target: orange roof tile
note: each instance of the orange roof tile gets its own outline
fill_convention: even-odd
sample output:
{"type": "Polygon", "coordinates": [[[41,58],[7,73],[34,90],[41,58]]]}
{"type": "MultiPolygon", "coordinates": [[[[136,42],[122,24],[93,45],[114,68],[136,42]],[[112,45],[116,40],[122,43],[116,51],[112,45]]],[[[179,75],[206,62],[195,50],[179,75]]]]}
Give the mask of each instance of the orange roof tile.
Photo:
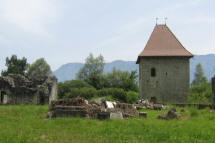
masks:
{"type": "Polygon", "coordinates": [[[138,57],[137,63],[139,62],[139,58],[141,57],[145,57],[164,56],[178,56],[189,57],[193,57],[193,54],[192,54],[183,47],[183,46],[171,31],[166,25],[156,25],[145,47],[138,57]]]}

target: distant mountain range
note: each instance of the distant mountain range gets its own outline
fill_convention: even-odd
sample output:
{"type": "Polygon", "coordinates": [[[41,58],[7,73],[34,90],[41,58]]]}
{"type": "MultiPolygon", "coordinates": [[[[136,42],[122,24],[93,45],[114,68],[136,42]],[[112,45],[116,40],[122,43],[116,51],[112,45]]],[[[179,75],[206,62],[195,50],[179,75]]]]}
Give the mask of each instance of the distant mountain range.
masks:
{"type": "MultiPolygon", "coordinates": [[[[194,77],[195,69],[196,65],[199,63],[201,63],[204,69],[205,74],[209,81],[215,74],[215,54],[209,54],[207,55],[197,55],[193,57],[190,61],[190,81],[192,81],[194,77]]],[[[84,64],[82,63],[70,63],[62,65],[58,70],[54,71],[54,74],[57,78],[59,82],[63,82],[63,81],[75,79],[76,73],[82,68],[84,64]]],[[[108,63],[105,64],[104,71],[106,73],[112,71],[112,70],[114,67],[121,70],[128,71],[136,70],[139,71],[139,68],[135,61],[129,61],[118,60],[108,63]]]]}

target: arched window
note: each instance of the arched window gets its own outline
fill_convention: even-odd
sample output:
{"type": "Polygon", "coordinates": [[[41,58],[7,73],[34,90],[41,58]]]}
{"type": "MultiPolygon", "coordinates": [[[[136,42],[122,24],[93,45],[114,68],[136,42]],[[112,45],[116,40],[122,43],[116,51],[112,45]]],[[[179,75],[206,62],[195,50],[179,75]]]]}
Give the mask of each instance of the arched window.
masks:
{"type": "Polygon", "coordinates": [[[156,72],[155,68],[151,68],[151,77],[155,77],[156,76],[156,72]]]}

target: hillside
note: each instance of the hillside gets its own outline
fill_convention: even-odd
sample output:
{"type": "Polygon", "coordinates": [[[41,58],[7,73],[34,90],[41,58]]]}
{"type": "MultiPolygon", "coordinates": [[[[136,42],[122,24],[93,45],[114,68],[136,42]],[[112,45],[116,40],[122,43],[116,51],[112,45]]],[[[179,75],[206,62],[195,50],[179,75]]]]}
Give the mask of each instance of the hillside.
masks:
{"type": "MultiPolygon", "coordinates": [[[[198,63],[201,63],[203,66],[205,73],[205,74],[208,79],[212,79],[210,78],[215,75],[215,54],[209,54],[207,55],[197,55],[193,57],[190,61],[190,75],[191,81],[193,80],[194,76],[195,68],[198,63]]],[[[69,63],[64,65],[63,65],[58,69],[55,72],[54,70],[54,75],[57,77],[59,82],[65,81],[68,80],[75,79],[76,74],[80,69],[83,65],[83,63],[69,63]]],[[[130,71],[135,70],[139,71],[138,70],[138,66],[136,63],[136,61],[127,61],[118,60],[108,63],[105,64],[105,68],[104,69],[105,73],[109,72],[115,67],[118,69],[130,71]]]]}

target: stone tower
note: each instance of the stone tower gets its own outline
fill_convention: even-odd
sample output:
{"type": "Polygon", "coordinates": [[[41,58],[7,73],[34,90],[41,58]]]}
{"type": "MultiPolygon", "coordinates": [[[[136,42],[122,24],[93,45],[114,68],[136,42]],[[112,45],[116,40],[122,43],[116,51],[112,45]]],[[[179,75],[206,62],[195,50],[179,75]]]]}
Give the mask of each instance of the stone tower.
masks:
{"type": "Polygon", "coordinates": [[[147,99],[157,103],[169,103],[173,104],[182,103],[186,103],[187,98],[189,94],[190,76],[190,64],[189,59],[194,56],[188,51],[182,45],[171,31],[166,25],[156,25],[143,51],[139,55],[136,63],[139,64],[139,78],[140,94],[140,98],[147,99]]]}

